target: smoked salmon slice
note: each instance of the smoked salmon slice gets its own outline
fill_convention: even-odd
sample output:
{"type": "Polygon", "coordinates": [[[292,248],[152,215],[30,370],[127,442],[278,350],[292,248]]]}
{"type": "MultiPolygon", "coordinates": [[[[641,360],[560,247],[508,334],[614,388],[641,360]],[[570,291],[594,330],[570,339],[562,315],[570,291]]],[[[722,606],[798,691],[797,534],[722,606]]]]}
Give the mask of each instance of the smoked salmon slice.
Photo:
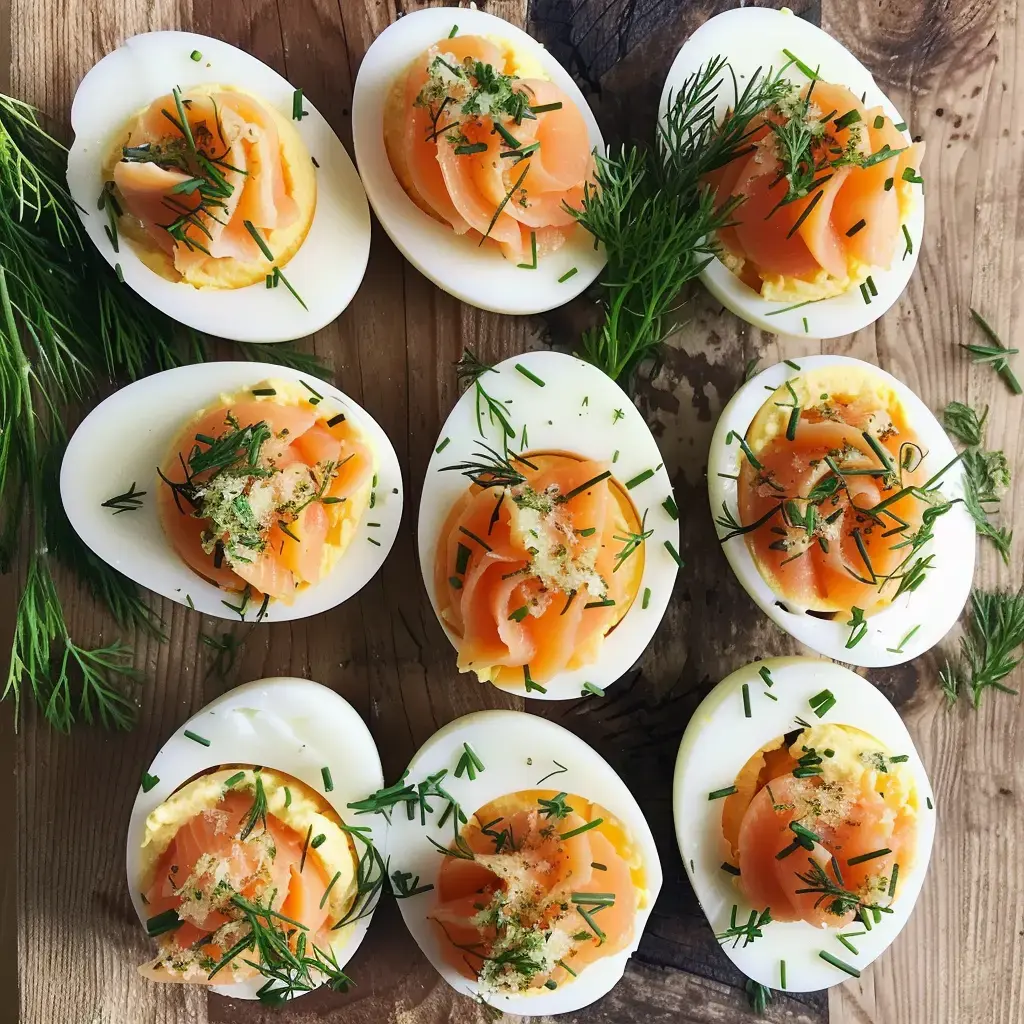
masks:
{"type": "Polygon", "coordinates": [[[348,837],[337,828],[337,814],[298,780],[262,769],[221,768],[193,780],[151,814],[147,822],[147,841],[158,843],[161,851],[150,865],[142,886],[149,930],[161,946],[159,955],[139,969],[151,981],[205,984],[232,984],[263,974],[263,945],[253,940],[253,913],[258,926],[292,951],[331,950],[337,925],[356,897],[354,852],[348,837]],[[325,833],[314,845],[287,809],[303,807],[301,821],[315,822],[325,833]],[[330,838],[331,860],[326,863],[318,849],[330,838]]]}
{"type": "Polygon", "coordinates": [[[841,366],[834,375],[794,379],[771,395],[746,435],[749,455],[741,455],[737,500],[741,530],[753,559],[766,582],[788,607],[856,619],[875,611],[916,588],[928,566],[918,553],[928,537],[921,528],[927,504],[914,489],[925,480],[921,465],[925,454],[899,403],[887,390],[877,391],[874,377],[843,376],[841,366]]]}
{"type": "MultiPolygon", "coordinates": [[[[133,118],[111,170],[110,180],[125,215],[139,227],[139,237],[171,256],[173,269],[186,282],[199,273],[204,284],[217,278],[216,261],[228,260],[257,265],[256,279],[265,275],[268,267],[284,265],[302,242],[315,204],[315,180],[310,173],[299,173],[287,163],[278,117],[260,99],[238,90],[218,87],[215,91],[176,91],[158,98],[133,118]],[[270,244],[274,259],[268,263],[264,249],[270,244]],[[289,231],[286,241],[278,246],[278,237],[289,231]]],[[[218,286],[235,287],[233,271],[223,274],[218,286]]],[[[295,145],[289,128],[289,145],[295,145]]]]}
{"type": "Polygon", "coordinates": [[[415,60],[394,85],[385,109],[383,135],[392,169],[408,196],[427,214],[482,244],[497,246],[509,260],[530,259],[535,245],[539,258],[559,248],[574,228],[575,218],[569,208],[580,210],[593,169],[589,133],[580,109],[555,85],[544,79],[516,77],[511,58],[488,38],[458,35],[438,42],[415,60]]]}
{"type": "Polygon", "coordinates": [[[723,808],[723,835],[728,847],[727,862],[738,869],[737,884],[751,907],[769,911],[774,921],[805,921],[818,927],[846,925],[861,913],[886,913],[898,894],[900,877],[906,877],[913,865],[917,807],[913,782],[902,773],[900,756],[894,757],[868,735],[844,726],[814,727],[780,740],[770,752],[754,756],[737,780],[736,792],[728,799],[735,802],[723,808]]]}
{"type": "Polygon", "coordinates": [[[802,295],[812,295],[809,286],[833,295],[856,285],[871,267],[889,268],[913,203],[914,172],[905,177],[904,170],[919,166],[922,147],[907,140],[880,107],[868,111],[849,88],[817,79],[799,90],[793,85],[791,93],[750,123],[738,154],[704,179],[722,203],[734,197],[740,201],[717,237],[731,269],[755,290],[775,294],[788,283],[802,295]]]}
{"type": "Polygon", "coordinates": [[[200,414],[180,433],[159,471],[164,486],[159,489],[158,508],[162,526],[175,551],[193,571],[221,588],[291,603],[299,589],[316,584],[346,547],[367,504],[375,466],[373,453],[348,419],[323,416],[303,397],[288,405],[272,396],[286,394],[286,384],[270,382],[200,414]]]}
{"type": "Polygon", "coordinates": [[[434,583],[443,619],[458,638],[458,668],[505,687],[542,686],[560,672],[596,661],[606,634],[623,618],[636,596],[644,563],[642,527],[634,506],[606,465],[564,453],[527,452],[508,465],[514,476],[506,486],[495,486],[488,473],[481,474],[450,511],[439,537],[434,566],[434,583]]]}
{"type": "Polygon", "coordinates": [[[551,790],[534,790],[506,795],[479,809],[466,824],[441,867],[436,888],[438,901],[430,915],[442,939],[443,953],[455,969],[490,990],[521,991],[570,984],[585,967],[627,947],[633,938],[636,913],[647,901],[638,858],[624,829],[608,812],[578,796],[551,790]]]}

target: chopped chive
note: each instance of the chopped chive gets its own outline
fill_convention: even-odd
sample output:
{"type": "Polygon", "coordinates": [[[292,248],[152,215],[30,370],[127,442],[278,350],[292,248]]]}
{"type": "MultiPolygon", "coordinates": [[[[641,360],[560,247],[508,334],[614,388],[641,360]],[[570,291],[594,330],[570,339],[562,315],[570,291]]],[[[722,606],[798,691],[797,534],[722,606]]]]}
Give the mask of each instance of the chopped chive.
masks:
{"type": "Polygon", "coordinates": [[[786,439],[790,441],[795,441],[796,430],[800,420],[801,410],[800,406],[795,406],[791,411],[786,431],[786,439]]]}
{"type": "Polygon", "coordinates": [[[450,438],[446,436],[439,444],[435,449],[435,453],[441,453],[450,443],[450,438]]]}
{"type": "Polygon", "coordinates": [[[809,333],[809,325],[807,317],[803,317],[802,320],[804,331],[805,333],[809,333]]]}
{"type": "Polygon", "coordinates": [[[172,908],[147,919],[146,924],[147,933],[151,937],[155,937],[177,929],[183,923],[179,917],[176,910],[172,908]]]}
{"type": "Polygon", "coordinates": [[[865,283],[867,286],[872,296],[874,297],[878,295],[878,291],[872,276],[870,274],[866,279],[865,283]]]}
{"type": "Polygon", "coordinates": [[[534,114],[547,112],[560,109],[564,106],[560,100],[555,102],[534,106],[530,106],[529,109],[534,114]]]}
{"type": "Polygon", "coordinates": [[[469,547],[459,542],[457,546],[456,563],[456,572],[461,575],[465,574],[467,570],[470,558],[472,553],[469,547]]]}
{"type": "Polygon", "coordinates": [[[740,876],[740,869],[727,862],[723,862],[721,865],[721,870],[725,871],[725,872],[734,876],[740,876]]]}
{"type": "Polygon", "coordinates": [[[767,666],[762,666],[759,670],[759,675],[768,687],[772,687],[774,685],[774,681],[767,666]]]}
{"type": "Polygon", "coordinates": [[[529,612],[529,605],[524,605],[511,612],[508,616],[508,620],[520,623],[526,618],[529,612]]]}
{"type": "Polygon", "coordinates": [[[333,887],[340,877],[342,872],[338,870],[328,884],[320,901],[319,908],[323,908],[333,887]]]}
{"type": "Polygon", "coordinates": [[[148,772],[144,772],[142,777],[141,786],[143,792],[147,793],[151,790],[158,784],[160,780],[158,776],[149,774],[148,772]]]}
{"type": "Polygon", "coordinates": [[[453,25],[452,29],[448,37],[450,39],[455,37],[459,30],[459,26],[457,25],[453,25]]]}
{"type": "Polygon", "coordinates": [[[903,170],[902,177],[903,180],[913,184],[922,184],[924,179],[919,175],[916,172],[915,168],[908,167],[903,170]]]}
{"type": "Polygon", "coordinates": [[[866,220],[862,218],[862,219],[858,221],[850,228],[846,232],[846,237],[853,237],[866,226],[866,220]]]}
{"type": "Polygon", "coordinates": [[[593,535],[597,532],[595,527],[591,527],[576,531],[580,537],[588,537],[593,535]]]}
{"type": "Polygon", "coordinates": [[[890,854],[892,851],[888,848],[883,848],[851,858],[848,858],[846,862],[848,866],[853,866],[890,854]]]}
{"type": "Polygon", "coordinates": [[[454,154],[458,156],[473,155],[479,153],[484,152],[488,149],[488,145],[483,142],[479,142],[460,145],[454,147],[454,154]]]}
{"type": "Polygon", "coordinates": [[[894,125],[895,129],[902,132],[907,130],[907,124],[905,121],[894,125]]]}
{"type": "Polygon", "coordinates": [[[627,490],[630,490],[654,476],[654,470],[650,469],[646,469],[625,483],[627,490]]]}
{"type": "Polygon", "coordinates": [[[591,695],[598,696],[604,696],[605,692],[603,689],[590,682],[584,682],[581,696],[591,695]]]}
{"type": "Polygon", "coordinates": [[[651,591],[650,588],[645,588],[642,601],[642,610],[646,610],[648,608],[651,595],[651,591]]]}
{"type": "Polygon", "coordinates": [[[538,377],[521,364],[516,362],[514,368],[524,376],[538,386],[542,387],[546,386],[544,381],[538,377]]]}
{"type": "Polygon", "coordinates": [[[664,546],[680,569],[683,565],[683,561],[673,545],[670,541],[665,541],[664,546]]]}
{"type": "Polygon", "coordinates": [[[326,840],[326,835],[322,833],[313,838],[310,843],[310,849],[318,849],[326,840]]]}
{"type": "Polygon", "coordinates": [[[859,287],[862,298],[866,305],[871,303],[871,297],[869,292],[865,283],[861,283],[859,287]]]}
{"type": "Polygon", "coordinates": [[[327,766],[323,766],[321,770],[324,792],[328,793],[334,790],[334,785],[330,768],[327,766]]]}
{"type": "Polygon", "coordinates": [[[574,276],[578,273],[578,268],[573,267],[566,271],[563,275],[557,279],[559,283],[563,283],[568,280],[574,276]]]}
{"type": "Polygon", "coordinates": [[[778,702],[778,697],[774,694],[768,691],[762,691],[763,695],[768,698],[774,701],[778,702]]]}
{"type": "MultiPolygon", "coordinates": [[[[784,364],[788,366],[797,371],[801,369],[799,365],[793,361],[789,359],[783,360],[784,364]]],[[[807,303],[801,303],[802,305],[807,303]]],[[[796,308],[795,306],[791,308],[796,308]]]]}
{"type": "Polygon", "coordinates": [[[846,936],[840,933],[836,937],[840,943],[855,955],[859,955],[859,951],[849,940],[846,936]]]}
{"type": "Polygon", "coordinates": [[[708,793],[708,800],[711,801],[732,795],[738,792],[737,787],[734,785],[708,793]]]}
{"type": "Polygon", "coordinates": [[[189,739],[206,747],[208,747],[212,744],[210,740],[195,733],[189,730],[184,730],[184,736],[189,739]]]}
{"type": "Polygon", "coordinates": [[[296,88],[293,93],[292,119],[301,121],[303,117],[307,116],[308,112],[303,109],[303,90],[300,88],[296,88]]]}
{"type": "MultiPolygon", "coordinates": [[[[807,305],[818,300],[805,300],[783,308],[769,311],[765,313],[766,316],[777,315],[785,313],[807,305]]],[[[789,360],[784,360],[787,364],[792,365],[789,360]]]]}
{"type": "Polygon", "coordinates": [[[369,542],[375,546],[381,547],[379,546],[381,546],[379,542],[374,538],[370,537],[367,537],[368,542],[369,542]]]}
{"type": "Polygon", "coordinates": [[[531,263],[523,263],[517,264],[517,267],[521,269],[528,269],[533,270],[537,269],[537,245],[536,232],[532,230],[530,234],[531,240],[531,249],[532,259],[531,263]]]}
{"type": "Polygon", "coordinates": [[[525,177],[529,169],[529,164],[523,171],[517,180],[505,195],[493,215],[486,231],[477,245],[482,246],[484,242],[489,236],[501,213],[514,193],[520,188],[525,177]]]}
{"type": "Polygon", "coordinates": [[[252,237],[259,247],[267,260],[272,262],[274,258],[272,253],[262,236],[251,220],[244,220],[243,225],[252,237]]]}
{"type": "Polygon", "coordinates": [[[786,975],[786,960],[780,960],[780,988],[784,990],[787,988],[786,975]]]}
{"type": "Polygon", "coordinates": [[[292,800],[292,796],[291,791],[289,787],[285,786],[284,789],[285,798],[284,807],[286,808],[290,807],[292,800]]]}
{"type": "Polygon", "coordinates": [[[890,177],[885,180],[884,185],[884,191],[890,191],[894,184],[894,178],[890,177]]]}
{"type": "Polygon", "coordinates": [[[485,551],[489,552],[493,550],[489,545],[474,533],[460,525],[458,529],[465,535],[469,537],[481,546],[485,551]]]}
{"type": "Polygon", "coordinates": [[[584,606],[585,610],[593,608],[614,606],[616,603],[614,599],[605,598],[600,600],[586,603],[584,606]]]}
{"type": "Polygon", "coordinates": [[[890,899],[894,898],[897,885],[899,870],[899,865],[897,861],[893,866],[890,878],[888,893],[890,899]]]}
{"type": "Polygon", "coordinates": [[[229,789],[232,788],[240,782],[244,780],[246,775],[245,771],[239,771],[224,782],[225,787],[229,789]]]}
{"type": "Polygon", "coordinates": [[[745,718],[751,718],[752,716],[750,701],[749,685],[746,683],[742,683],[742,698],[745,718]]]}
{"type": "Polygon", "coordinates": [[[836,705],[836,699],[832,693],[826,689],[811,697],[808,702],[818,718],[821,718],[836,705]]]}
{"type": "Polygon", "coordinates": [[[496,119],[493,123],[494,130],[498,133],[506,144],[514,150],[520,150],[521,143],[496,119]]]}
{"type": "Polygon", "coordinates": [[[562,960],[555,961],[556,965],[561,967],[569,974],[573,977],[577,977],[579,975],[571,967],[562,960]]]}
{"type": "Polygon", "coordinates": [[[333,428],[346,420],[346,417],[344,413],[339,413],[326,421],[326,426],[329,428],[333,428]]]}
{"type": "MultiPolygon", "coordinates": [[[[783,860],[802,846],[799,840],[795,840],[776,854],[776,860],[783,860]]],[[[796,775],[794,771],[794,777],[801,777],[796,775]]]]}
{"type": "MultiPolygon", "coordinates": [[[[560,839],[566,840],[586,832],[603,824],[603,818],[597,818],[581,826],[566,833],[559,833],[560,839]]],[[[596,894],[586,894],[593,899],[596,894]]],[[[589,902],[589,900],[585,900],[582,902],[589,902]]]]}
{"type": "Polygon", "coordinates": [[[549,990],[555,990],[558,986],[557,982],[549,978],[544,983],[544,987],[549,990]]]}
{"type": "Polygon", "coordinates": [[[523,666],[524,672],[524,684],[527,695],[533,690],[543,693],[547,692],[547,688],[535,682],[532,678],[528,664],[523,666]]]}
{"type": "Polygon", "coordinates": [[[252,389],[252,394],[259,397],[266,396],[272,396],[277,394],[276,389],[272,388],[260,388],[258,389],[252,389]]]}
{"type": "MultiPolygon", "coordinates": [[[[804,76],[813,81],[819,80],[820,76],[805,63],[797,57],[790,51],[784,48],[783,52],[788,59],[793,63],[804,76]]],[[[783,984],[783,988],[786,986],[783,984]]]]}
{"type": "Polygon", "coordinates": [[[662,503],[662,506],[670,517],[674,520],[678,520],[679,517],[678,508],[671,493],[662,503]]]}
{"type": "Polygon", "coordinates": [[[115,274],[117,278],[120,283],[124,283],[124,278],[122,269],[120,263],[115,263],[115,274]]]}
{"type": "Polygon", "coordinates": [[[608,478],[612,475],[610,471],[606,471],[587,481],[566,493],[561,499],[561,503],[566,503],[574,497],[608,478]]]}
{"type": "Polygon", "coordinates": [[[877,130],[881,129],[884,125],[885,118],[881,115],[877,115],[874,120],[873,125],[874,129],[877,130]]]}
{"type": "Polygon", "coordinates": [[[861,973],[858,969],[847,964],[843,961],[835,957],[826,951],[820,951],[819,957],[835,967],[855,978],[860,978],[861,973]]]}
{"type": "Polygon", "coordinates": [[[862,120],[858,110],[855,107],[839,118],[834,121],[836,130],[842,130],[862,120]]]}
{"type": "Polygon", "coordinates": [[[199,62],[202,58],[202,53],[197,50],[193,50],[190,55],[190,59],[195,62],[199,62]]]}
{"type": "Polygon", "coordinates": [[[449,585],[454,589],[458,590],[462,589],[463,584],[461,579],[456,576],[449,576],[448,581],[449,585]]]}
{"type": "Polygon", "coordinates": [[[904,259],[914,251],[913,246],[913,242],[906,224],[902,224],[902,230],[905,241],[905,246],[904,259]]]}

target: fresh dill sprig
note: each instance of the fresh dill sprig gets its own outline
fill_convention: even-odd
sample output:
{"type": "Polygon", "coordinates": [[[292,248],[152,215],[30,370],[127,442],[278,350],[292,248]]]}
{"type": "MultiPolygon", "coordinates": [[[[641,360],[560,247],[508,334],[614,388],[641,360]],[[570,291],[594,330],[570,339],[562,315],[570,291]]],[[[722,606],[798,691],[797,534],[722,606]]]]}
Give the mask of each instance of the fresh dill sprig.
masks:
{"type": "Polygon", "coordinates": [[[985,690],[992,689],[1014,694],[1018,693],[1003,682],[1017,666],[1024,656],[1018,651],[1024,643],[1024,588],[1016,592],[972,590],[970,617],[965,633],[960,639],[959,656],[953,663],[947,662],[940,674],[940,685],[949,702],[954,703],[962,693],[969,693],[973,707],[978,708],[985,690]]]}
{"type": "Polygon", "coordinates": [[[257,824],[261,825],[262,832],[267,832],[267,817],[268,809],[267,800],[260,770],[254,770],[253,802],[248,812],[243,816],[238,837],[242,841],[246,840],[255,829],[257,824]]]}
{"type": "Polygon", "coordinates": [[[1007,348],[983,316],[971,307],[970,314],[973,321],[981,330],[988,341],[988,345],[964,344],[960,346],[973,355],[975,363],[990,365],[1004,381],[1014,395],[1021,395],[1024,390],[1009,364],[1009,356],[1017,354],[1017,348],[1007,348]]]}
{"type": "Polygon", "coordinates": [[[534,469],[533,464],[513,453],[503,454],[481,441],[477,442],[482,453],[477,457],[449,466],[442,467],[441,471],[456,471],[467,477],[474,483],[484,488],[513,486],[525,482],[525,475],[515,467],[514,462],[520,462],[534,469]]]}
{"type": "Polygon", "coordinates": [[[805,888],[795,890],[796,894],[814,894],[818,897],[814,905],[815,909],[824,902],[826,912],[840,918],[850,912],[862,908],[872,911],[876,909],[884,913],[891,913],[889,908],[874,904],[865,904],[857,893],[847,890],[839,878],[830,878],[822,865],[812,858],[808,858],[809,870],[805,873],[796,872],[796,877],[805,884],[805,888]]]}
{"type": "Polygon", "coordinates": [[[949,403],[943,411],[943,424],[946,430],[967,446],[974,447],[982,446],[984,439],[984,427],[989,411],[988,405],[980,415],[973,407],[957,401],[949,403]]]}
{"type": "Polygon", "coordinates": [[[644,359],[657,357],[658,348],[671,329],[670,319],[684,286],[695,278],[718,253],[711,234],[729,223],[739,199],[718,203],[711,189],[703,183],[706,174],[734,159],[746,143],[749,122],[791,90],[790,84],[778,74],[753,74],[741,91],[733,75],[734,92],[727,115],[720,124],[714,112],[723,77],[732,72],[726,60],[718,56],[689,77],[671,101],[654,148],[632,145],[596,157],[595,183],[586,185],[581,210],[572,211],[580,224],[604,246],[608,262],[602,279],[604,322],[583,335],[580,354],[614,378],[629,382],[644,359]]]}

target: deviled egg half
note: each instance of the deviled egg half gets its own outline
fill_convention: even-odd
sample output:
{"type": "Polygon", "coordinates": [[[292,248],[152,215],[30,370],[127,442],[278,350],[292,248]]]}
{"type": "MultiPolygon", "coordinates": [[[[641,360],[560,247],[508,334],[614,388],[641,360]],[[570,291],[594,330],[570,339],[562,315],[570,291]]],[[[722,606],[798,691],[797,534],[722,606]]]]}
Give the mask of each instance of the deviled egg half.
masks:
{"type": "Polygon", "coordinates": [[[444,425],[427,468],[420,507],[418,537],[421,570],[433,608],[458,653],[458,668],[509,691],[541,699],[563,699],[601,693],[635,663],[651,640],[666,609],[680,562],[678,516],[669,478],[652,433],[626,394],[599,369],[574,357],[554,352],[529,352],[489,367],[464,356],[459,375],[470,383],[444,425]]]}
{"type": "Polygon", "coordinates": [[[404,15],[376,38],[359,67],[353,98],[353,133],[356,157],[371,204],[389,236],[412,264],[438,286],[473,306],[504,313],[531,314],[562,305],[583,291],[601,271],[606,258],[566,206],[580,210],[593,171],[593,151],[603,152],[604,144],[593,114],[568,72],[537,41],[505,20],[472,8],[429,8],[404,15]]]}
{"type": "Polygon", "coordinates": [[[848,357],[820,355],[776,364],[746,382],[724,408],[713,437],[707,466],[710,503],[721,545],[736,575],[756,604],[779,626],[812,649],[833,659],[864,666],[895,665],[912,659],[936,645],[956,623],[970,592],[975,556],[975,527],[962,501],[963,477],[958,455],[934,415],[906,385],[876,366],[848,357]]]}
{"type": "Polygon", "coordinates": [[[72,437],[61,469],[61,496],[71,524],[89,547],[122,573],[151,590],[210,615],[280,621],[317,614],[351,598],[377,573],[394,542],[402,515],[402,479],[397,457],[385,433],[367,412],[332,385],[295,370],[268,364],[225,362],[175,368],[140,380],[113,394],[89,414],[72,437]]]}
{"type": "Polygon", "coordinates": [[[744,974],[767,987],[797,992],[822,989],[860,975],[895,939],[913,911],[928,866],[935,832],[935,812],[931,788],[923,764],[896,709],[869,681],[834,663],[809,658],[779,658],[746,665],[719,683],[696,709],[681,742],[674,777],[673,805],[677,839],[687,872],[706,917],[727,955],[744,974]]]}
{"type": "Polygon", "coordinates": [[[255,57],[222,41],[193,33],[166,31],[134,36],[92,68],[79,87],[70,112],[75,139],[69,155],[68,183],[88,235],[121,279],[160,311],[200,331],[240,341],[275,342],[307,336],[334,320],[351,300],[364,274],[369,252],[370,226],[366,197],[352,161],[329,124],[300,91],[255,57]]]}
{"type": "Polygon", "coordinates": [[[727,146],[706,179],[721,203],[734,196],[743,200],[717,235],[721,258],[712,260],[701,275],[706,287],[726,307],[755,326],[770,332],[827,338],[853,333],[877,319],[897,300],[910,279],[918,257],[924,227],[923,144],[913,142],[907,124],[864,65],[830,35],[789,11],[746,7],[713,16],[687,40],[670,69],[662,96],[661,117],[671,127],[671,106],[700,71],[712,71],[716,117],[735,127],[734,142],[727,146]]]}
{"type": "Polygon", "coordinates": [[[165,743],[143,776],[130,820],[127,841],[127,877],[133,906],[159,950],[139,971],[152,981],[211,985],[216,993],[277,1003],[325,984],[344,991],[350,982],[344,968],[364,936],[385,878],[387,823],[383,817],[356,820],[346,805],[383,784],[380,760],[372,736],[352,706],[328,688],[302,678],[263,679],[232,689],[191,718],[165,743]]]}
{"type": "Polygon", "coordinates": [[[643,813],[617,773],[587,744],[551,721],[512,711],[486,711],[462,717],[436,733],[418,750],[401,782],[354,805],[367,812],[393,812],[389,843],[391,883],[409,930],[437,971],[456,990],[503,1011],[531,1016],[568,1012],[586,1006],[610,991],[622,976],[629,957],[636,949],[662,883],[659,856],[643,813]]]}

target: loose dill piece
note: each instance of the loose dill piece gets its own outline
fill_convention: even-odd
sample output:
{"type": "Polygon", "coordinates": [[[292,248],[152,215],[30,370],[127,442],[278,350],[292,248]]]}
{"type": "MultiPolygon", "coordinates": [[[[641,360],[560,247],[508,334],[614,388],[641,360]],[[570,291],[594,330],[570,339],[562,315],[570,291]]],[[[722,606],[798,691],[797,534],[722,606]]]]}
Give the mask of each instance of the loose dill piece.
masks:
{"type": "Polygon", "coordinates": [[[128,491],[113,497],[101,503],[101,507],[112,509],[114,515],[127,511],[133,511],[145,505],[142,499],[148,493],[145,491],[136,491],[136,481],[133,481],[128,491]]]}

